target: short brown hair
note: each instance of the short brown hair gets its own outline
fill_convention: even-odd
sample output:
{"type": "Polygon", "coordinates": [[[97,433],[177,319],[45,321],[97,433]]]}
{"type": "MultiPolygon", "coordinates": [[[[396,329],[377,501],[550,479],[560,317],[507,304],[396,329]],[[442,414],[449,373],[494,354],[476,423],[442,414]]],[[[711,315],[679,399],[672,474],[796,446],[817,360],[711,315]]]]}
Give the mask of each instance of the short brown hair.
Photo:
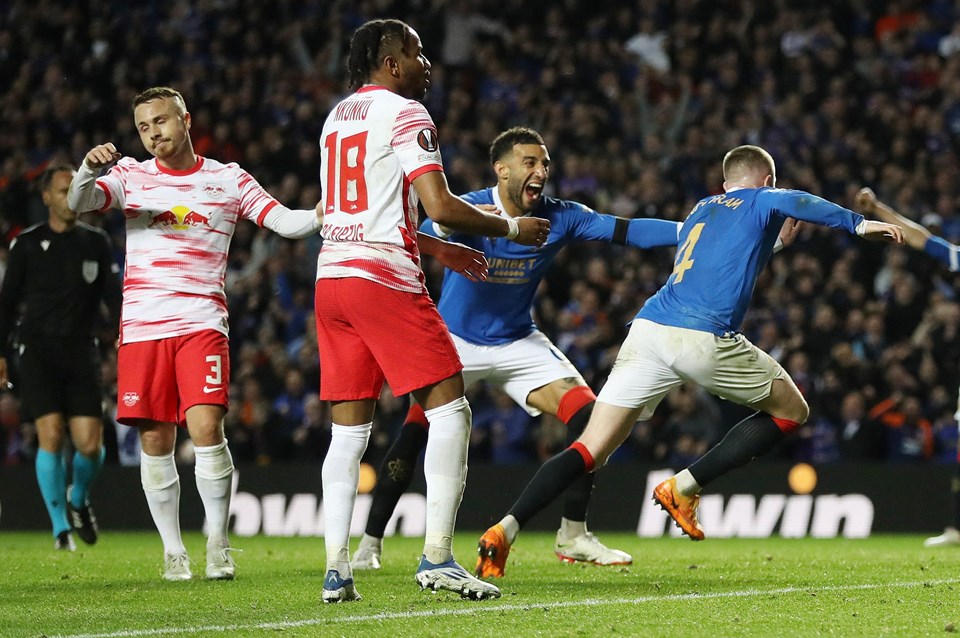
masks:
{"type": "Polygon", "coordinates": [[[491,145],[489,153],[491,164],[494,164],[510,153],[515,145],[522,144],[528,144],[545,146],[545,142],[540,134],[531,128],[517,126],[506,130],[497,136],[491,145]]]}
{"type": "Polygon", "coordinates": [[[729,181],[747,174],[756,173],[775,176],[775,163],[771,155],[761,147],[753,145],[742,145],[731,150],[724,156],[722,169],[724,180],[729,181]]]}
{"type": "Polygon", "coordinates": [[[72,165],[65,163],[58,163],[47,167],[40,177],[38,185],[40,192],[46,192],[50,187],[54,176],[61,172],[69,172],[72,176],[76,171],[72,165]]]}
{"type": "Polygon", "coordinates": [[[137,106],[157,99],[168,98],[174,99],[180,107],[182,112],[186,113],[186,107],[184,99],[180,92],[172,88],[163,86],[149,88],[136,95],[131,106],[135,110],[137,106]]]}

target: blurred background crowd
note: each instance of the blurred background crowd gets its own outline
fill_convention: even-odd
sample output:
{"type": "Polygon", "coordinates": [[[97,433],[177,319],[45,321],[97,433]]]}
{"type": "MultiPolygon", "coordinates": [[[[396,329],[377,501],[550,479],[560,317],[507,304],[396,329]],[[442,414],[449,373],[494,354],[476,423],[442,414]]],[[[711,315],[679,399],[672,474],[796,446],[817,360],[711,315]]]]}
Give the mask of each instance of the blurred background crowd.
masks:
{"type": "MultiPolygon", "coordinates": [[[[804,189],[850,207],[861,185],[951,242],[960,239],[960,1],[614,0],[598,4],[571,0],[204,0],[163,2],[6,0],[0,25],[0,271],[11,239],[22,229],[47,218],[34,182],[48,163],[64,160],[78,166],[89,147],[110,140],[126,155],[147,158],[132,122],[131,99],[147,86],[170,85],[183,93],[193,118],[192,137],[198,154],[239,163],[287,206],[312,209],[320,197],[318,136],[327,111],[345,92],[346,54],[353,29],[372,17],[399,17],[418,30],[434,69],[426,105],[438,125],[447,178],[456,193],[493,185],[486,149],[498,132],[512,125],[527,125],[542,132],[553,159],[547,194],[576,200],[612,215],[682,220],[698,199],[721,190],[723,153],[741,143],[761,144],[778,162],[778,186],[804,189]]],[[[841,231],[809,226],[791,247],[774,256],[759,283],[742,331],[786,366],[812,407],[810,421],[770,457],[810,461],[950,462],[956,458],[957,424],[954,416],[960,379],[960,280],[925,254],[863,242],[841,231]]],[[[322,460],[329,435],[329,410],[316,398],[320,375],[311,303],[319,238],[290,242],[243,223],[233,240],[227,280],[233,380],[226,433],[238,464],[322,460]]],[[[563,251],[540,290],[535,320],[599,391],[633,314],[670,274],[674,252],[579,244],[563,251]]],[[[639,424],[613,461],[686,465],[720,438],[742,412],[694,388],[681,387],[667,398],[651,421],[639,424]]],[[[563,447],[562,424],[549,418],[531,419],[505,396],[481,385],[468,393],[475,417],[470,460],[509,463],[544,459],[563,447]]],[[[35,444],[31,424],[20,422],[15,389],[0,392],[0,435],[5,463],[31,463],[35,444]]],[[[366,459],[376,464],[402,423],[408,400],[384,391],[366,459]]],[[[111,460],[138,463],[136,433],[113,423],[106,429],[111,460]]],[[[110,232],[121,267],[124,241],[122,214],[84,218],[110,232]]],[[[115,393],[115,330],[105,329],[103,376],[115,393]]],[[[427,260],[429,286],[437,292],[442,271],[427,260]]],[[[112,420],[115,394],[105,397],[105,418],[112,420]]]]}

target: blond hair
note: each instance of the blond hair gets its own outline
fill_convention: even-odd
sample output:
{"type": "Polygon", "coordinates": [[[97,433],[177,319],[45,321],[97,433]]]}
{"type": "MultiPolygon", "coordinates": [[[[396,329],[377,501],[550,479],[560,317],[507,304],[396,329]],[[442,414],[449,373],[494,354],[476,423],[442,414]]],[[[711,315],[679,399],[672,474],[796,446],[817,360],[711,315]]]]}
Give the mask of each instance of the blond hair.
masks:
{"type": "Polygon", "coordinates": [[[132,106],[134,110],[140,105],[158,99],[162,99],[169,98],[175,100],[181,115],[187,112],[184,98],[180,92],[170,87],[161,86],[149,88],[136,95],[133,101],[132,106]]]}
{"type": "Polygon", "coordinates": [[[742,145],[731,150],[724,156],[722,168],[724,181],[736,181],[747,175],[757,175],[762,177],[768,175],[775,176],[775,163],[771,155],[763,148],[753,145],[742,145]]]}

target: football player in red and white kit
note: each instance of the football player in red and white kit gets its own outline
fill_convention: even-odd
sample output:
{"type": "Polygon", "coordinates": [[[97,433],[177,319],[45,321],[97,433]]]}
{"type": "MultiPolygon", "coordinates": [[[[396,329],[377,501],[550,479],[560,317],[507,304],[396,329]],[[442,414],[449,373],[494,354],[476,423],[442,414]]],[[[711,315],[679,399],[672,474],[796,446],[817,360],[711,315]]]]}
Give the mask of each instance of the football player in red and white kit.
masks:
{"type": "Polygon", "coordinates": [[[451,590],[475,599],[500,597],[498,588],[475,578],[454,561],[451,547],[456,515],[464,486],[471,415],[464,391],[460,360],[447,330],[425,288],[416,241],[419,201],[429,217],[443,227],[540,246],[548,236],[549,221],[532,217],[512,218],[480,210],[450,193],[443,171],[435,123],[419,101],[429,86],[430,67],[416,32],[400,20],[373,20],[361,26],[352,38],[348,65],[352,94],[332,108],[320,136],[324,243],[317,262],[316,315],[321,364],[321,398],[332,402],[332,440],[322,470],[327,566],[321,598],[326,602],[359,600],[349,563],[349,532],[358,482],[359,462],[367,444],[377,399],[386,379],[397,396],[411,391],[425,410],[431,432],[424,463],[427,486],[427,515],[424,551],[415,578],[422,588],[451,590]]]}
{"type": "Polygon", "coordinates": [[[177,425],[186,426],[195,446],[197,487],[204,505],[208,526],[206,578],[233,579],[235,570],[227,535],[233,464],[223,433],[223,418],[227,409],[230,371],[227,337],[228,329],[224,277],[229,245],[239,219],[247,219],[287,237],[302,237],[315,233],[322,223],[316,210],[290,210],[273,198],[242,167],[195,155],[190,136],[191,119],[180,93],[165,86],[142,91],[133,101],[134,120],[144,146],[155,158],[141,162],[121,155],[111,142],[90,149],[69,190],[68,203],[76,211],[121,209],[126,219],[126,254],[118,367],[118,421],[139,427],[141,446],[141,480],[150,510],[164,544],[166,580],[185,580],[192,577],[189,559],[181,537],[179,521],[179,479],[174,457],[177,425]],[[116,162],[111,171],[97,179],[98,172],[116,162]]]}

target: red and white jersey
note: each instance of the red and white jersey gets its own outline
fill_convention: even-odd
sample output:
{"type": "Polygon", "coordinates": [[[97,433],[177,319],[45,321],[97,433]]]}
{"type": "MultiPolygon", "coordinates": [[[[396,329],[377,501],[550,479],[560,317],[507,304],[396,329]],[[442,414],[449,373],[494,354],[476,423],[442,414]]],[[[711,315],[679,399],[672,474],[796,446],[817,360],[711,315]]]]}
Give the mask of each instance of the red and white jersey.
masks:
{"type": "Polygon", "coordinates": [[[318,259],[317,278],[361,277],[396,290],[421,293],[425,288],[416,238],[419,198],[411,183],[422,173],[442,169],[436,126],[423,105],[394,93],[381,86],[367,85],[337,104],[326,119],[320,140],[324,219],[322,234],[324,241],[318,259]]]}
{"type": "Polygon", "coordinates": [[[106,193],[107,200],[103,210],[120,207],[126,219],[126,258],[123,288],[121,343],[153,340],[189,334],[210,328],[227,335],[228,329],[224,280],[229,246],[239,218],[246,218],[262,226],[264,216],[279,203],[261,187],[251,175],[234,163],[226,165],[202,156],[191,170],[176,171],[161,167],[155,159],[141,162],[125,156],[95,184],[106,193]]]}

